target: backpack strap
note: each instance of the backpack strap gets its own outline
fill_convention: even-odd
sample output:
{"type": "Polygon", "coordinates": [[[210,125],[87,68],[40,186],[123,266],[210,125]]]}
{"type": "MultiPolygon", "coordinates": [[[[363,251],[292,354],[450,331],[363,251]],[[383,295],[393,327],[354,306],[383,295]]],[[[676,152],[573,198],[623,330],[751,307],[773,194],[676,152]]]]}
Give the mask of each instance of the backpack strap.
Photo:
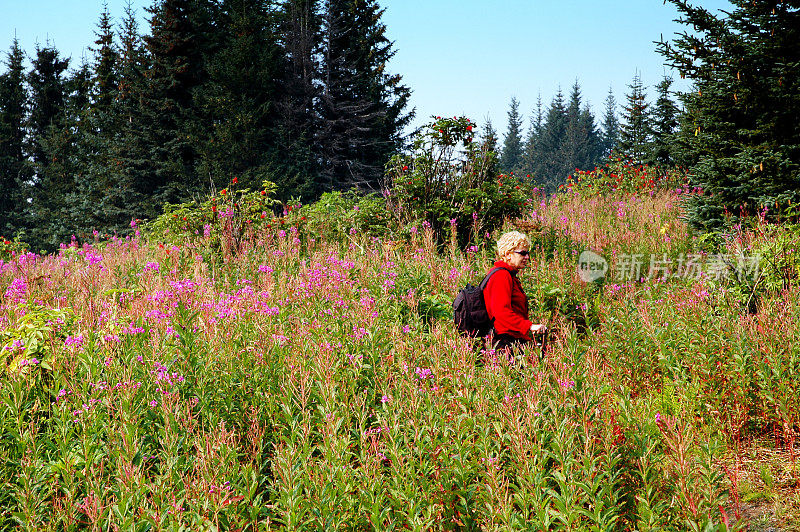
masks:
{"type": "Polygon", "coordinates": [[[504,270],[511,274],[512,272],[508,268],[500,267],[494,267],[489,271],[479,285],[479,289],[482,291],[485,289],[490,279],[496,272],[500,270],[504,270]]]}
{"type": "MultiPolygon", "coordinates": [[[[490,279],[497,271],[504,270],[511,274],[511,270],[501,267],[494,267],[489,271],[479,285],[479,289],[481,293],[481,296],[483,296],[483,291],[488,283],[490,279]]],[[[494,324],[495,318],[490,318],[490,322],[491,326],[489,332],[494,331],[494,324]]],[[[488,317],[488,311],[487,314],[488,317]]]]}

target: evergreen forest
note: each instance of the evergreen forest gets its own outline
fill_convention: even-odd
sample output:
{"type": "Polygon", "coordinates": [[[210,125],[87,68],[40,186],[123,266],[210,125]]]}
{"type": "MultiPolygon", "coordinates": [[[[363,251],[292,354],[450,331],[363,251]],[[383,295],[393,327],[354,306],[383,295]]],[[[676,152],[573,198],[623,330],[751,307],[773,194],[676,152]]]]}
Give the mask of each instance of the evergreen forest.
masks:
{"type": "Polygon", "coordinates": [[[293,0],[282,2],[251,0],[157,0],[147,11],[150,28],[140,28],[129,4],[124,19],[115,24],[106,9],[99,17],[91,59],[75,65],[52,44],[37,46],[29,65],[21,43],[14,40],[5,56],[5,70],[0,77],[0,235],[25,241],[37,249],[52,250],[75,235],[82,240],[94,234],[127,234],[132,219],[152,219],[161,213],[164,205],[207,196],[236,178],[241,187],[260,188],[264,181],[276,182],[280,199],[311,200],[324,192],[354,189],[365,191],[379,189],[388,158],[402,148],[403,130],[413,115],[407,108],[410,89],[386,67],[394,52],[386,37],[377,0],[293,0]]]}
{"type": "MultiPolygon", "coordinates": [[[[166,205],[208,197],[235,179],[243,189],[257,189],[274,182],[278,200],[307,202],[333,191],[379,192],[387,187],[387,165],[393,155],[405,153],[413,146],[411,87],[388,68],[396,50],[387,37],[378,0],[222,0],[155,0],[147,10],[149,27],[142,28],[130,3],[121,20],[112,21],[107,8],[98,16],[90,58],[75,64],[48,41],[28,56],[16,38],[6,50],[0,81],[0,236],[28,243],[33,249],[51,251],[73,238],[131,233],[131,220],[156,218],[166,205]]],[[[590,172],[615,160],[646,166],[661,177],[677,167],[687,170],[691,183],[708,193],[690,206],[692,225],[709,229],[764,209],[798,203],[798,90],[797,8],[786,2],[744,3],[735,13],[716,15],[682,1],[672,1],[690,32],[654,45],[674,71],[694,84],[688,92],[674,92],[671,76],[648,88],[636,71],[620,102],[610,88],[599,118],[583,99],[578,79],[565,93],[560,87],[548,105],[539,97],[526,121],[517,98],[510,99],[507,128],[501,142],[491,123],[484,124],[481,140],[497,157],[497,169],[551,194],[582,172],[590,172]]]]}

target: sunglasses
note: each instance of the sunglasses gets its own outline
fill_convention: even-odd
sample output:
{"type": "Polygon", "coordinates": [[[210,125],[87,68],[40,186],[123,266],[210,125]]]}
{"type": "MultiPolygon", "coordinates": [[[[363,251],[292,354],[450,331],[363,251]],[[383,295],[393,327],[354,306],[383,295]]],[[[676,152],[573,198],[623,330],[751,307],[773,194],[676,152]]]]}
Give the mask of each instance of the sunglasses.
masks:
{"type": "Polygon", "coordinates": [[[527,256],[529,255],[529,251],[525,250],[519,251],[514,250],[516,251],[513,252],[522,256],[527,256]]]}

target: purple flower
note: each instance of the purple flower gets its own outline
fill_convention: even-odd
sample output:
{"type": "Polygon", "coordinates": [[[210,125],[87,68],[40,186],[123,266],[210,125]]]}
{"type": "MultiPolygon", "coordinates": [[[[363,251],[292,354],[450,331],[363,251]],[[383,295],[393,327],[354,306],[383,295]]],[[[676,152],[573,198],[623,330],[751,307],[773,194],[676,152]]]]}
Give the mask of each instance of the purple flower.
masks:
{"type": "Polygon", "coordinates": [[[64,345],[69,347],[80,348],[84,345],[85,339],[83,335],[78,334],[74,336],[69,336],[64,340],[64,345]]]}
{"type": "Polygon", "coordinates": [[[5,298],[14,303],[19,303],[25,300],[28,290],[28,286],[26,280],[22,278],[15,278],[8,287],[5,292],[5,298]]]}
{"type": "Polygon", "coordinates": [[[85,257],[87,261],[90,265],[96,264],[102,261],[103,257],[92,250],[89,250],[85,255],[85,257]]]}

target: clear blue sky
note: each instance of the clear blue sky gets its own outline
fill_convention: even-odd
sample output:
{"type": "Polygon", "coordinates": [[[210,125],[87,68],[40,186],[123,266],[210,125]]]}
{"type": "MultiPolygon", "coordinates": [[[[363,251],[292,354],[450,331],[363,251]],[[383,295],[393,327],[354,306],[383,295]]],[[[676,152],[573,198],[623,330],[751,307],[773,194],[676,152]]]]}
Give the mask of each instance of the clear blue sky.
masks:
{"type": "MultiPolygon", "coordinates": [[[[483,124],[488,116],[502,137],[506,129],[508,104],[512,96],[518,98],[526,124],[540,93],[546,107],[559,87],[567,94],[575,80],[579,81],[585,101],[590,103],[599,120],[609,87],[613,89],[618,102],[622,102],[629,83],[638,69],[652,96],[652,86],[668,73],[652,41],[670,38],[684,27],[672,22],[678,16],[674,7],[659,0],[405,0],[379,0],[386,9],[383,19],[397,51],[389,70],[401,74],[413,91],[412,102],[418,114],[414,124],[421,124],[431,115],[465,115],[483,124]]],[[[89,59],[97,20],[103,6],[103,0],[0,0],[0,49],[7,50],[15,34],[26,51],[33,55],[36,43],[44,44],[48,39],[77,66],[84,54],[89,59]]],[[[728,0],[702,0],[694,2],[713,11],[731,8],[728,0]]],[[[117,21],[122,16],[124,0],[106,0],[111,14],[117,21]]],[[[142,29],[147,30],[143,8],[151,0],[132,0],[142,20],[142,29]]]]}

